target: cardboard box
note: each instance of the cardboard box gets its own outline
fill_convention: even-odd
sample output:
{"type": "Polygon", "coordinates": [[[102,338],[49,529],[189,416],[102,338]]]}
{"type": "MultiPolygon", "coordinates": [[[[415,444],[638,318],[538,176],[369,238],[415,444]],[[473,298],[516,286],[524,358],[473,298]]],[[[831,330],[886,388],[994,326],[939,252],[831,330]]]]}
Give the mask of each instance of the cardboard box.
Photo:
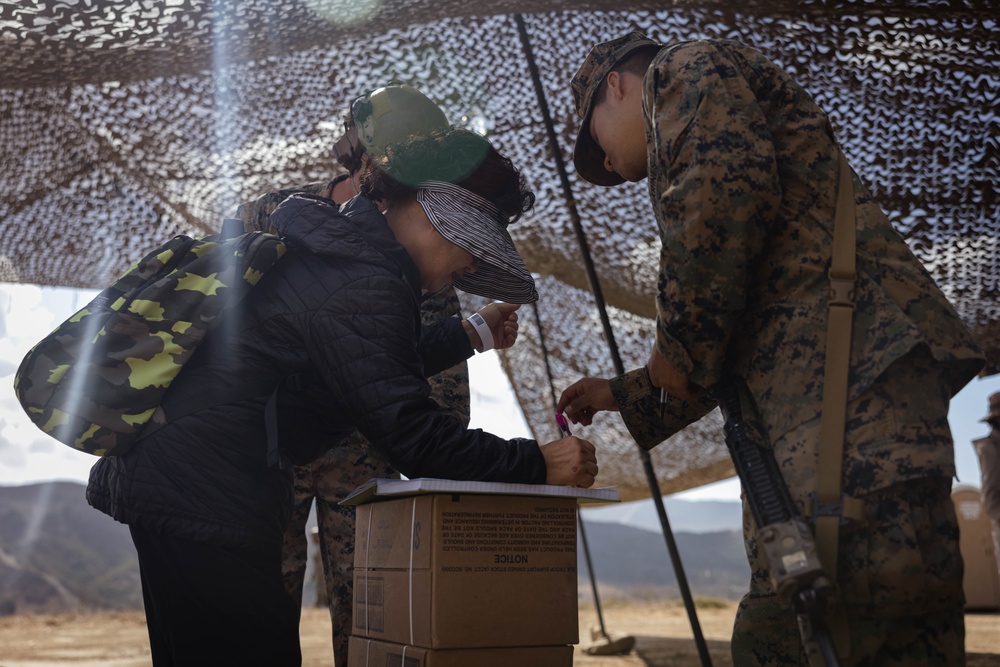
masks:
{"type": "Polygon", "coordinates": [[[468,649],[440,649],[436,650],[390,643],[352,636],[349,641],[348,667],[547,667],[573,667],[573,646],[511,647],[468,649]]]}
{"type": "Polygon", "coordinates": [[[570,645],[579,642],[577,599],[577,502],[576,498],[434,493],[358,505],[356,523],[354,591],[354,635],[394,643],[433,649],[570,645]]]}

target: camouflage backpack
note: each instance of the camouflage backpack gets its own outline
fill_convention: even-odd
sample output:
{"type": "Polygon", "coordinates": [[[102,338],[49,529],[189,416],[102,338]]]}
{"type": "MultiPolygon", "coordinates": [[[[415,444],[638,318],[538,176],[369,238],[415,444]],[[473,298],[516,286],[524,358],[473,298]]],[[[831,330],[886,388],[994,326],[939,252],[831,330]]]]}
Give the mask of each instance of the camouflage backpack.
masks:
{"type": "Polygon", "coordinates": [[[17,398],[32,421],[43,431],[70,447],[99,456],[123,454],[142,436],[164,424],[163,410],[157,410],[172,381],[206,336],[285,252],[285,244],[275,235],[253,232],[229,238],[224,235],[199,238],[178,236],[146,255],[119,279],[33,347],[20,364],[13,383],[17,398]]]}

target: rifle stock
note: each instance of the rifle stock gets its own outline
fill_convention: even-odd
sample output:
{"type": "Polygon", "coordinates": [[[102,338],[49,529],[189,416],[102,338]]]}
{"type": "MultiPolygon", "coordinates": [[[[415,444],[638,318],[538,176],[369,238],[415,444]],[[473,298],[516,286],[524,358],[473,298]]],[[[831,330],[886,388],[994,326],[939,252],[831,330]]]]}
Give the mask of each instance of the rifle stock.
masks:
{"type": "Polygon", "coordinates": [[[793,605],[796,610],[800,634],[814,667],[838,667],[839,663],[833,648],[826,617],[834,590],[833,584],[820,563],[813,535],[807,523],[794,505],[771,449],[763,445],[766,441],[758,423],[745,418],[740,385],[724,384],[719,393],[719,405],[725,419],[724,433],[727,446],[743,488],[745,497],[757,527],[757,542],[767,562],[771,584],[779,598],[793,605]]]}

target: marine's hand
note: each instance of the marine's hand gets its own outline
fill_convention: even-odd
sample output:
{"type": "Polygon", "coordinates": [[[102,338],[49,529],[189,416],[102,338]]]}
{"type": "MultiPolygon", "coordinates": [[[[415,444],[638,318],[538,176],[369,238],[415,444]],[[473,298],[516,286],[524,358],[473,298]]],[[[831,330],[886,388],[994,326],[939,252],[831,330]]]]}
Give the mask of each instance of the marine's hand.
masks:
{"type": "Polygon", "coordinates": [[[668,394],[687,400],[693,400],[699,392],[696,387],[690,383],[687,377],[682,374],[658,352],[654,346],[646,367],[651,382],[656,388],[665,388],[668,394]]]}
{"type": "Polygon", "coordinates": [[[546,464],[546,484],[575,486],[588,488],[593,485],[599,470],[597,465],[596,450],[593,444],[575,436],[569,436],[539,446],[546,464]]]}
{"type": "MultiPolygon", "coordinates": [[[[516,341],[518,330],[518,316],[516,311],[520,308],[520,304],[512,304],[500,302],[493,302],[483,307],[478,312],[484,319],[491,331],[493,337],[495,349],[505,349],[511,347],[516,341]]],[[[478,345],[477,349],[482,348],[478,345]]]]}
{"type": "Polygon", "coordinates": [[[600,411],[619,411],[619,406],[611,391],[610,382],[605,379],[587,377],[577,381],[563,392],[556,407],[556,412],[562,412],[574,423],[590,425],[596,413],[600,411]]]}

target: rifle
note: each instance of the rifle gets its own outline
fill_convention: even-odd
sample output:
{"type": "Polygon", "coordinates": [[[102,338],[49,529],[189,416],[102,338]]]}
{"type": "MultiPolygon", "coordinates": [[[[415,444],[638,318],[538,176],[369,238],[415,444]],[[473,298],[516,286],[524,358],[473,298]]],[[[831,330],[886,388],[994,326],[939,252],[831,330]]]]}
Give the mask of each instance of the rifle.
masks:
{"type": "Polygon", "coordinates": [[[807,523],[794,505],[771,449],[761,446],[765,439],[758,425],[747,421],[743,415],[740,387],[735,383],[723,383],[719,393],[719,405],[725,419],[725,440],[758,529],[758,543],[768,564],[771,583],[779,598],[793,605],[796,612],[800,634],[813,667],[840,667],[825,617],[835,588],[819,561],[815,541],[807,523]],[[817,655],[823,662],[816,662],[817,655]]]}

